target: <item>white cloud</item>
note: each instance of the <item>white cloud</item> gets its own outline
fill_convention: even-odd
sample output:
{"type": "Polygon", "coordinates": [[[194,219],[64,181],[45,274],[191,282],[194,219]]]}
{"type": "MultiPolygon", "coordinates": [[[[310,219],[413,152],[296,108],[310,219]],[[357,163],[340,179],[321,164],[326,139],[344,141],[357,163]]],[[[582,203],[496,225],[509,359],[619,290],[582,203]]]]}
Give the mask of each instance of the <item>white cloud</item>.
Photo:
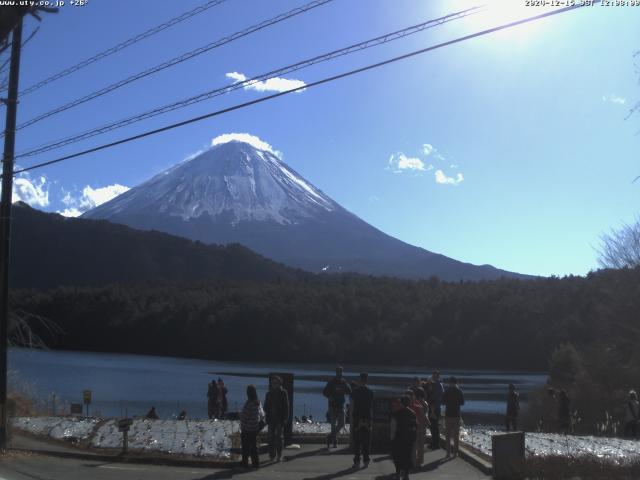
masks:
{"type": "Polygon", "coordinates": [[[439,169],[440,170],[436,170],[434,174],[436,183],[440,184],[457,186],[464,181],[464,177],[463,177],[462,173],[458,173],[453,177],[448,177],[443,171],[439,169]]]}
{"type": "Polygon", "coordinates": [[[80,200],[79,207],[85,211],[94,208],[109,201],[130,189],[131,188],[118,184],[108,186],[95,189],[88,185],[83,190],[83,194],[80,200]]]}
{"type": "Polygon", "coordinates": [[[87,211],[113,199],[123,193],[129,190],[129,187],[118,184],[115,184],[103,187],[95,188],[88,185],[82,190],[82,195],[76,198],[69,192],[64,191],[64,196],[61,201],[67,208],[61,211],[56,212],[62,215],[69,217],[76,217],[87,211]]]}
{"type": "Polygon", "coordinates": [[[46,177],[42,176],[37,179],[32,180],[28,173],[25,173],[14,179],[12,194],[12,202],[22,201],[33,207],[45,207],[49,205],[49,194],[46,177]]]}
{"type": "Polygon", "coordinates": [[[63,190],[62,188],[63,194],[64,192],[64,197],[61,199],[62,203],[68,206],[72,205],[75,201],[76,200],[72,197],[71,192],[63,190]]]}
{"type": "Polygon", "coordinates": [[[625,98],[612,93],[613,94],[605,95],[601,98],[604,102],[608,102],[620,105],[625,105],[627,100],[625,98]]]}
{"type": "Polygon", "coordinates": [[[244,74],[237,72],[229,72],[231,73],[226,73],[226,77],[231,79],[234,80],[234,83],[242,82],[247,80],[247,78],[244,74]]]}
{"type": "Polygon", "coordinates": [[[427,171],[433,168],[433,166],[429,165],[428,166],[420,159],[416,157],[408,157],[403,153],[401,152],[390,156],[387,168],[391,170],[395,173],[401,173],[408,170],[417,171],[427,171]]]}
{"type": "Polygon", "coordinates": [[[67,208],[62,211],[58,211],[59,214],[66,217],[76,217],[80,216],[83,212],[77,209],[78,208],[67,208]]]}
{"type": "Polygon", "coordinates": [[[427,156],[433,152],[434,148],[431,144],[426,144],[428,143],[424,144],[423,145],[423,153],[426,157],[427,156]]]}
{"type": "MultiPolygon", "coordinates": [[[[261,92],[283,92],[297,88],[301,88],[296,93],[304,91],[305,89],[299,87],[305,87],[306,83],[302,80],[281,78],[282,77],[274,77],[266,80],[256,81],[252,81],[242,87],[246,90],[255,90],[261,92]]],[[[226,73],[226,77],[233,80],[234,83],[245,82],[249,79],[243,74],[238,72],[226,73]]]]}
{"type": "Polygon", "coordinates": [[[282,153],[276,150],[269,144],[258,137],[247,133],[226,133],[228,134],[223,134],[216,137],[211,141],[211,146],[227,143],[233,141],[237,141],[247,143],[260,150],[266,151],[282,159],[282,153]]]}

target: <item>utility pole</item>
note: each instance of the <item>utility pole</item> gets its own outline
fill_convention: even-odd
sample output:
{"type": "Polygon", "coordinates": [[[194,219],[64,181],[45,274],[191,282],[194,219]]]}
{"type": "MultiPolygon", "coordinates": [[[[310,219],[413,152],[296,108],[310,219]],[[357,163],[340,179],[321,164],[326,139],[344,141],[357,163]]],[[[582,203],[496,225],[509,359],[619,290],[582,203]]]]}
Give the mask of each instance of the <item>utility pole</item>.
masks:
{"type": "Polygon", "coordinates": [[[6,104],[6,115],[5,134],[2,176],[2,191],[0,209],[0,450],[4,452],[7,448],[8,435],[7,424],[7,359],[9,311],[8,304],[9,262],[11,215],[11,206],[13,183],[14,157],[20,59],[22,39],[22,20],[21,18],[13,29],[8,90],[8,97],[3,100],[6,104]]]}

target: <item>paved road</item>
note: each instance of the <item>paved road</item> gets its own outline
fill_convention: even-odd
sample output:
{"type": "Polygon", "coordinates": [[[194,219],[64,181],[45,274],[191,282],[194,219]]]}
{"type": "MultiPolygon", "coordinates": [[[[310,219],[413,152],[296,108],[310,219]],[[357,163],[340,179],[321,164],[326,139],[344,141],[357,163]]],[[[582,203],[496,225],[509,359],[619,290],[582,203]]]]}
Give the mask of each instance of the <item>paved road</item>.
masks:
{"type": "MultiPolygon", "coordinates": [[[[393,465],[388,456],[374,454],[370,466],[366,469],[353,470],[350,466],[352,457],[348,454],[338,451],[329,452],[316,445],[308,445],[299,450],[287,450],[285,454],[287,461],[280,463],[263,462],[263,466],[258,470],[245,471],[241,469],[213,469],[117,463],[83,459],[60,458],[34,454],[12,452],[0,457],[0,480],[84,480],[88,479],[103,480],[113,479],[132,480],[163,480],[167,479],[186,480],[212,480],[238,478],[243,480],[260,479],[305,480],[322,480],[339,479],[343,480],[392,479],[393,465]]],[[[444,461],[442,451],[427,452],[425,465],[421,471],[410,475],[413,480],[428,479],[457,480],[489,479],[488,477],[461,459],[444,461]]]]}

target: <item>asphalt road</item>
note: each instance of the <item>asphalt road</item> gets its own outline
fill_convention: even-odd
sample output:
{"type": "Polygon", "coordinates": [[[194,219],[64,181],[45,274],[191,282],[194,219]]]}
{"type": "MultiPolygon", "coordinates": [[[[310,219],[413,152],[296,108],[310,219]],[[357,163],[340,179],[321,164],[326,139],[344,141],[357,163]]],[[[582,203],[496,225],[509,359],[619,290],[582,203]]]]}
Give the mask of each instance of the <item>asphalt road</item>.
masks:
{"type": "MultiPolygon", "coordinates": [[[[60,458],[37,454],[10,452],[0,457],[0,480],[109,480],[113,479],[134,480],[163,480],[167,479],[188,480],[208,480],[229,479],[237,477],[243,480],[260,479],[307,480],[328,480],[332,479],[355,480],[374,479],[378,480],[393,479],[394,467],[388,456],[382,455],[373,455],[371,465],[366,469],[355,470],[351,468],[352,458],[349,454],[333,451],[329,453],[318,445],[305,446],[300,450],[287,450],[285,454],[287,461],[280,463],[263,462],[263,466],[259,470],[227,469],[214,469],[185,466],[181,467],[135,464],[99,461],[87,459],[60,458]]],[[[472,480],[490,478],[461,459],[443,460],[444,451],[427,452],[425,464],[421,471],[411,475],[412,479],[472,480]]]]}

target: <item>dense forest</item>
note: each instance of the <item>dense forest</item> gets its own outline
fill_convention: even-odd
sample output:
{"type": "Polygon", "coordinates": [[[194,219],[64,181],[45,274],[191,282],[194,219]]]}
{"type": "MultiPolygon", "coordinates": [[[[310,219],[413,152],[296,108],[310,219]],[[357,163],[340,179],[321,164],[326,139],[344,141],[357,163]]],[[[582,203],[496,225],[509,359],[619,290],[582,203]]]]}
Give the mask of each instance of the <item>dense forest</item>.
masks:
{"type": "Polygon", "coordinates": [[[311,276],[295,281],[279,280],[263,282],[228,281],[189,283],[163,282],[113,285],[102,287],[63,287],[47,290],[14,290],[11,295],[11,308],[39,315],[57,323],[63,332],[52,338],[47,331],[37,331],[53,348],[138,353],[220,359],[310,361],[424,365],[447,367],[547,370],[552,353],[569,341],[578,351],[604,350],[621,365],[628,365],[636,357],[640,338],[640,269],[602,270],[583,277],[550,278],[524,281],[509,279],[493,281],[449,283],[436,280],[416,281],[354,276],[311,276]]]}

